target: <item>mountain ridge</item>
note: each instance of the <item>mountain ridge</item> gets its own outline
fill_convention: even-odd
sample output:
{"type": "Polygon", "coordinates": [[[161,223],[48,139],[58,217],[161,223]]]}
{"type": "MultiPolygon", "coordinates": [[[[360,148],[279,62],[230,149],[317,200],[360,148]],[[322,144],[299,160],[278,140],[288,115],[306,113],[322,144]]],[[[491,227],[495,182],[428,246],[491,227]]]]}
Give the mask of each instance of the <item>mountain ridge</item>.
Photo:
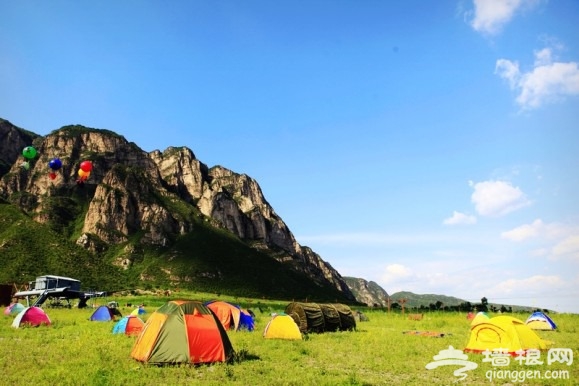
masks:
{"type": "MultiPolygon", "coordinates": [[[[262,275],[284,276],[286,297],[293,295],[312,298],[319,295],[336,300],[355,302],[355,298],[339,273],[310,248],[299,244],[287,226],[266,200],[257,182],[245,174],[239,174],[220,166],[208,167],[196,158],[192,150],[184,146],[146,152],[120,135],[108,130],[88,128],[80,125],[68,125],[42,136],[27,132],[2,119],[0,125],[3,147],[20,150],[25,146],[34,146],[39,152],[26,169],[21,166],[24,160],[19,152],[3,152],[4,173],[0,181],[0,198],[8,205],[15,205],[30,219],[51,229],[83,249],[95,260],[101,259],[114,267],[120,275],[135,281],[152,285],[195,286],[207,281],[240,282],[248,269],[229,259],[230,251],[219,250],[220,238],[240,254],[237,258],[256,261],[251,269],[258,271],[266,266],[270,267],[262,275]],[[79,184],[78,169],[82,160],[91,160],[93,168],[88,179],[79,184]],[[63,165],[54,179],[48,178],[48,162],[57,156],[63,165]],[[208,256],[198,256],[201,249],[219,265],[219,270],[208,262],[200,263],[208,256]],[[224,261],[238,268],[237,272],[228,268],[224,261]],[[211,239],[212,249],[204,246],[211,239]],[[204,232],[204,240],[197,239],[204,232]],[[159,255],[164,264],[158,264],[159,255]],[[267,256],[270,261],[257,256],[267,256]]],[[[251,290],[254,295],[266,295],[277,285],[266,277],[259,279],[262,287],[251,290]]],[[[13,266],[0,280],[20,275],[13,266]]],[[[10,243],[3,243],[0,247],[7,254],[10,243]]]]}

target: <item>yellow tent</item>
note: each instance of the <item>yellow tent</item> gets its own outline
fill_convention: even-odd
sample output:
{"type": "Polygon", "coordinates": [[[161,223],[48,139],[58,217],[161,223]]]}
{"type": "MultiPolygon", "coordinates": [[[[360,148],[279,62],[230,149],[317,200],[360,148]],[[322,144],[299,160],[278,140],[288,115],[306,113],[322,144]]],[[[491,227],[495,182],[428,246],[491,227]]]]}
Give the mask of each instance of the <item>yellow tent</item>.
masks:
{"type": "Polygon", "coordinates": [[[293,318],[288,315],[284,314],[275,314],[272,318],[268,323],[265,328],[263,336],[266,338],[280,339],[297,340],[301,340],[302,336],[299,328],[293,319],[293,318]]]}
{"type": "Polygon", "coordinates": [[[532,349],[546,350],[548,343],[542,339],[522,321],[512,317],[506,316],[498,316],[479,323],[471,327],[471,332],[469,341],[464,352],[472,352],[479,353],[487,350],[492,352],[499,349],[506,350],[509,354],[514,355],[516,351],[532,349]]]}
{"type": "Polygon", "coordinates": [[[482,322],[488,321],[490,318],[486,312],[481,312],[483,311],[479,312],[478,312],[471,321],[471,327],[482,322]]]}

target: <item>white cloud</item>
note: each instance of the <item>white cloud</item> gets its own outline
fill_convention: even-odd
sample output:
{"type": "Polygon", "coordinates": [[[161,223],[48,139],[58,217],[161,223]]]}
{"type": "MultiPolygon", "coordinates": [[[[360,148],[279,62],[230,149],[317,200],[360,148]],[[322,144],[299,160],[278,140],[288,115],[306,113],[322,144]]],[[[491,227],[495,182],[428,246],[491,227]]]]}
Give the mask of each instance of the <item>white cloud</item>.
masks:
{"type": "Polygon", "coordinates": [[[514,241],[522,241],[526,239],[536,237],[545,227],[544,223],[540,219],[536,219],[532,224],[526,224],[513,229],[509,231],[502,232],[500,237],[514,241]]]}
{"type": "Polygon", "coordinates": [[[530,224],[525,224],[508,231],[502,232],[500,237],[513,241],[522,241],[531,238],[539,238],[547,240],[560,240],[576,233],[579,232],[579,230],[576,226],[566,225],[559,223],[545,223],[540,219],[536,219],[530,224]]]}
{"type": "Polygon", "coordinates": [[[504,25],[508,23],[512,19],[516,12],[520,10],[524,5],[532,6],[538,2],[534,0],[474,0],[474,16],[470,23],[473,29],[481,33],[493,35],[499,33],[504,25]]]}
{"type": "Polygon", "coordinates": [[[530,204],[530,202],[524,193],[517,187],[512,186],[510,182],[502,181],[495,181],[491,180],[477,183],[469,183],[474,190],[471,197],[471,201],[475,206],[477,213],[482,216],[501,216],[521,208],[530,204]]]}
{"type": "Polygon", "coordinates": [[[548,102],[554,102],[562,99],[567,96],[579,95],[579,67],[577,62],[554,62],[552,49],[548,48],[543,49],[535,52],[535,60],[533,69],[525,73],[520,70],[518,63],[505,59],[500,59],[496,61],[495,73],[509,82],[510,88],[518,93],[516,100],[517,104],[523,109],[530,109],[537,108],[548,102]]]}
{"type": "Polygon", "coordinates": [[[564,258],[579,261],[579,234],[567,237],[554,246],[552,250],[552,255],[556,258],[564,258]]]}
{"type": "Polygon", "coordinates": [[[386,267],[386,271],[385,276],[406,277],[407,277],[411,275],[411,271],[408,267],[404,266],[401,264],[391,264],[386,267]]]}
{"type": "Polygon", "coordinates": [[[381,276],[379,280],[382,284],[385,289],[390,293],[397,292],[401,290],[400,285],[409,281],[412,282],[415,276],[411,269],[401,264],[396,263],[386,266],[385,270],[381,276]]]}
{"type": "Polygon", "coordinates": [[[549,48],[544,48],[544,49],[537,51],[535,51],[535,59],[534,66],[536,67],[546,65],[552,63],[552,50],[549,48]]]}
{"type": "Polygon", "coordinates": [[[381,275],[376,281],[390,294],[401,291],[409,291],[417,293],[433,293],[448,294],[450,291],[455,290],[463,284],[468,285],[471,281],[464,283],[458,279],[464,269],[470,270],[467,266],[462,258],[457,259],[443,260],[439,260],[427,262],[423,261],[408,265],[393,263],[385,267],[381,275]]]}
{"type": "Polygon", "coordinates": [[[446,225],[468,224],[474,224],[478,221],[477,220],[475,216],[465,214],[460,212],[454,211],[453,210],[453,215],[443,221],[443,224],[446,225]]]}
{"type": "MultiPolygon", "coordinates": [[[[564,312],[579,312],[575,299],[579,294],[577,290],[579,283],[579,274],[571,272],[571,275],[557,274],[545,274],[535,273],[536,269],[530,264],[514,269],[507,269],[499,264],[497,260],[489,260],[483,265],[472,265],[472,260],[456,259],[449,260],[425,261],[408,264],[393,263],[383,268],[382,275],[373,279],[391,295],[400,291],[409,291],[419,294],[440,294],[457,297],[472,302],[478,302],[484,295],[493,303],[538,306],[564,312]],[[526,272],[525,268],[532,268],[530,272],[526,272]],[[484,280],[473,280],[473,278],[484,278],[484,280]]],[[[378,273],[378,267],[374,268],[378,273]]]]}
{"type": "Polygon", "coordinates": [[[521,76],[518,62],[514,62],[504,59],[499,59],[496,63],[495,69],[495,73],[508,81],[511,89],[515,89],[521,76]]]}
{"type": "Polygon", "coordinates": [[[556,290],[567,287],[568,283],[560,277],[555,275],[551,275],[547,276],[543,275],[535,275],[527,278],[517,279],[513,278],[505,280],[499,283],[495,284],[489,292],[489,301],[492,301],[490,297],[495,296],[499,298],[508,295],[519,294],[523,293],[527,296],[552,293],[556,290]]]}

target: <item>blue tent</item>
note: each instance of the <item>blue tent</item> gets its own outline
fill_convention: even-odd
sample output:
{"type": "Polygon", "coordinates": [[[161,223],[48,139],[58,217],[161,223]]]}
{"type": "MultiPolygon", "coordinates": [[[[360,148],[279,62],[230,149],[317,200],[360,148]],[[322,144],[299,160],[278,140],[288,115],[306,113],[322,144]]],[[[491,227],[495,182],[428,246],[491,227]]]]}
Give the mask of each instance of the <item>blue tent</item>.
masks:
{"type": "Polygon", "coordinates": [[[131,314],[132,315],[136,316],[145,314],[146,312],[146,311],[143,306],[139,306],[139,307],[132,311],[131,314]]]}
{"type": "Polygon", "coordinates": [[[138,335],[141,331],[144,326],[144,322],[138,317],[133,315],[129,315],[122,318],[117,322],[113,328],[113,334],[138,335]]]}
{"type": "Polygon", "coordinates": [[[556,325],[551,318],[544,313],[539,311],[535,311],[526,321],[526,325],[532,329],[537,330],[554,330],[557,328],[556,325]]]}
{"type": "Polygon", "coordinates": [[[252,316],[244,310],[240,308],[241,311],[240,316],[239,329],[246,329],[249,331],[253,331],[254,329],[254,320],[252,316]]]}
{"type": "Polygon", "coordinates": [[[115,313],[112,309],[107,306],[103,305],[103,306],[98,307],[93,313],[90,318],[91,321],[113,321],[115,318],[115,313]]]}

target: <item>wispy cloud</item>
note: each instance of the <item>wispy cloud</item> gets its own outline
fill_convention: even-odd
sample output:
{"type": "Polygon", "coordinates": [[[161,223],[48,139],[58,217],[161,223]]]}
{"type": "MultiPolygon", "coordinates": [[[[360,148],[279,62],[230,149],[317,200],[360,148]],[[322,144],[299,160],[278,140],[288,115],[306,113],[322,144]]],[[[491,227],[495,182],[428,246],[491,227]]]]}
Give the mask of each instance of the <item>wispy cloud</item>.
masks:
{"type": "Polygon", "coordinates": [[[312,235],[300,235],[295,237],[302,245],[311,243],[354,246],[358,245],[367,246],[372,246],[413,244],[417,244],[430,243],[428,244],[442,243],[446,244],[451,243],[459,244],[466,243],[475,243],[482,240],[479,234],[470,238],[462,234],[458,235],[447,232],[432,232],[400,233],[360,232],[358,233],[340,233],[312,235]]]}
{"type": "MultiPolygon", "coordinates": [[[[473,302],[478,302],[484,295],[493,303],[539,306],[560,311],[576,310],[574,300],[578,294],[576,289],[579,284],[579,274],[566,277],[562,275],[540,274],[527,273],[518,268],[517,273],[501,268],[491,259],[481,266],[473,266],[468,262],[460,259],[454,260],[413,263],[394,262],[382,267],[381,272],[375,280],[391,295],[396,292],[403,291],[409,291],[420,294],[442,294],[456,297],[473,302]],[[473,280],[473,278],[484,278],[484,280],[473,280]]],[[[380,271],[379,267],[374,267],[375,271],[380,271]]]]}
{"type": "Polygon", "coordinates": [[[501,233],[502,238],[518,242],[533,238],[539,238],[553,240],[564,238],[577,231],[574,227],[558,223],[544,223],[541,219],[537,219],[529,224],[525,224],[501,233]]]}
{"type": "Polygon", "coordinates": [[[494,35],[499,33],[508,22],[510,22],[517,12],[524,8],[531,8],[540,2],[536,0],[474,0],[474,12],[469,12],[466,16],[470,19],[470,24],[475,31],[489,35],[494,35]]]}
{"type": "Polygon", "coordinates": [[[537,219],[529,224],[525,224],[501,233],[501,237],[516,242],[521,242],[529,240],[536,240],[546,242],[542,248],[535,250],[534,255],[541,256],[548,256],[553,260],[559,260],[564,259],[579,262],[579,226],[568,225],[557,223],[544,223],[541,219],[537,219]]]}
{"type": "Polygon", "coordinates": [[[437,293],[441,294],[458,293],[462,292],[467,288],[472,288],[472,273],[487,272],[486,266],[476,267],[471,266],[470,260],[466,260],[462,257],[440,260],[407,262],[394,262],[385,266],[377,279],[378,283],[390,293],[401,291],[410,291],[418,293],[437,293]]]}
{"type": "Polygon", "coordinates": [[[477,222],[477,218],[474,216],[455,211],[453,211],[453,215],[447,219],[443,220],[443,224],[446,225],[471,224],[475,224],[477,222]]]}
{"type": "Polygon", "coordinates": [[[504,181],[497,181],[492,180],[475,183],[471,181],[469,184],[474,190],[471,197],[471,201],[475,206],[477,213],[482,216],[490,216],[494,217],[504,215],[529,205],[531,202],[521,190],[520,188],[513,186],[510,182],[504,181]]]}
{"type": "Polygon", "coordinates": [[[545,48],[535,52],[535,61],[532,69],[527,72],[522,72],[518,62],[505,59],[496,60],[495,73],[502,78],[508,81],[510,88],[517,92],[516,103],[524,110],[534,109],[539,107],[546,103],[550,103],[562,100],[566,97],[570,96],[579,95],[579,67],[577,62],[557,62],[553,56],[553,48],[545,48]]]}
{"type": "Polygon", "coordinates": [[[498,298],[511,295],[524,293],[526,296],[530,296],[542,294],[552,294],[556,291],[569,286],[569,283],[559,276],[553,275],[535,275],[525,278],[510,278],[496,284],[489,290],[489,295],[498,298]]]}
{"type": "Polygon", "coordinates": [[[543,222],[539,218],[530,224],[525,224],[508,231],[502,232],[501,235],[502,238],[517,242],[525,240],[531,238],[535,237],[543,230],[545,226],[543,222]]]}
{"type": "Polygon", "coordinates": [[[552,255],[554,259],[566,259],[574,261],[579,263],[579,234],[575,234],[565,238],[555,245],[552,250],[552,255]]]}

